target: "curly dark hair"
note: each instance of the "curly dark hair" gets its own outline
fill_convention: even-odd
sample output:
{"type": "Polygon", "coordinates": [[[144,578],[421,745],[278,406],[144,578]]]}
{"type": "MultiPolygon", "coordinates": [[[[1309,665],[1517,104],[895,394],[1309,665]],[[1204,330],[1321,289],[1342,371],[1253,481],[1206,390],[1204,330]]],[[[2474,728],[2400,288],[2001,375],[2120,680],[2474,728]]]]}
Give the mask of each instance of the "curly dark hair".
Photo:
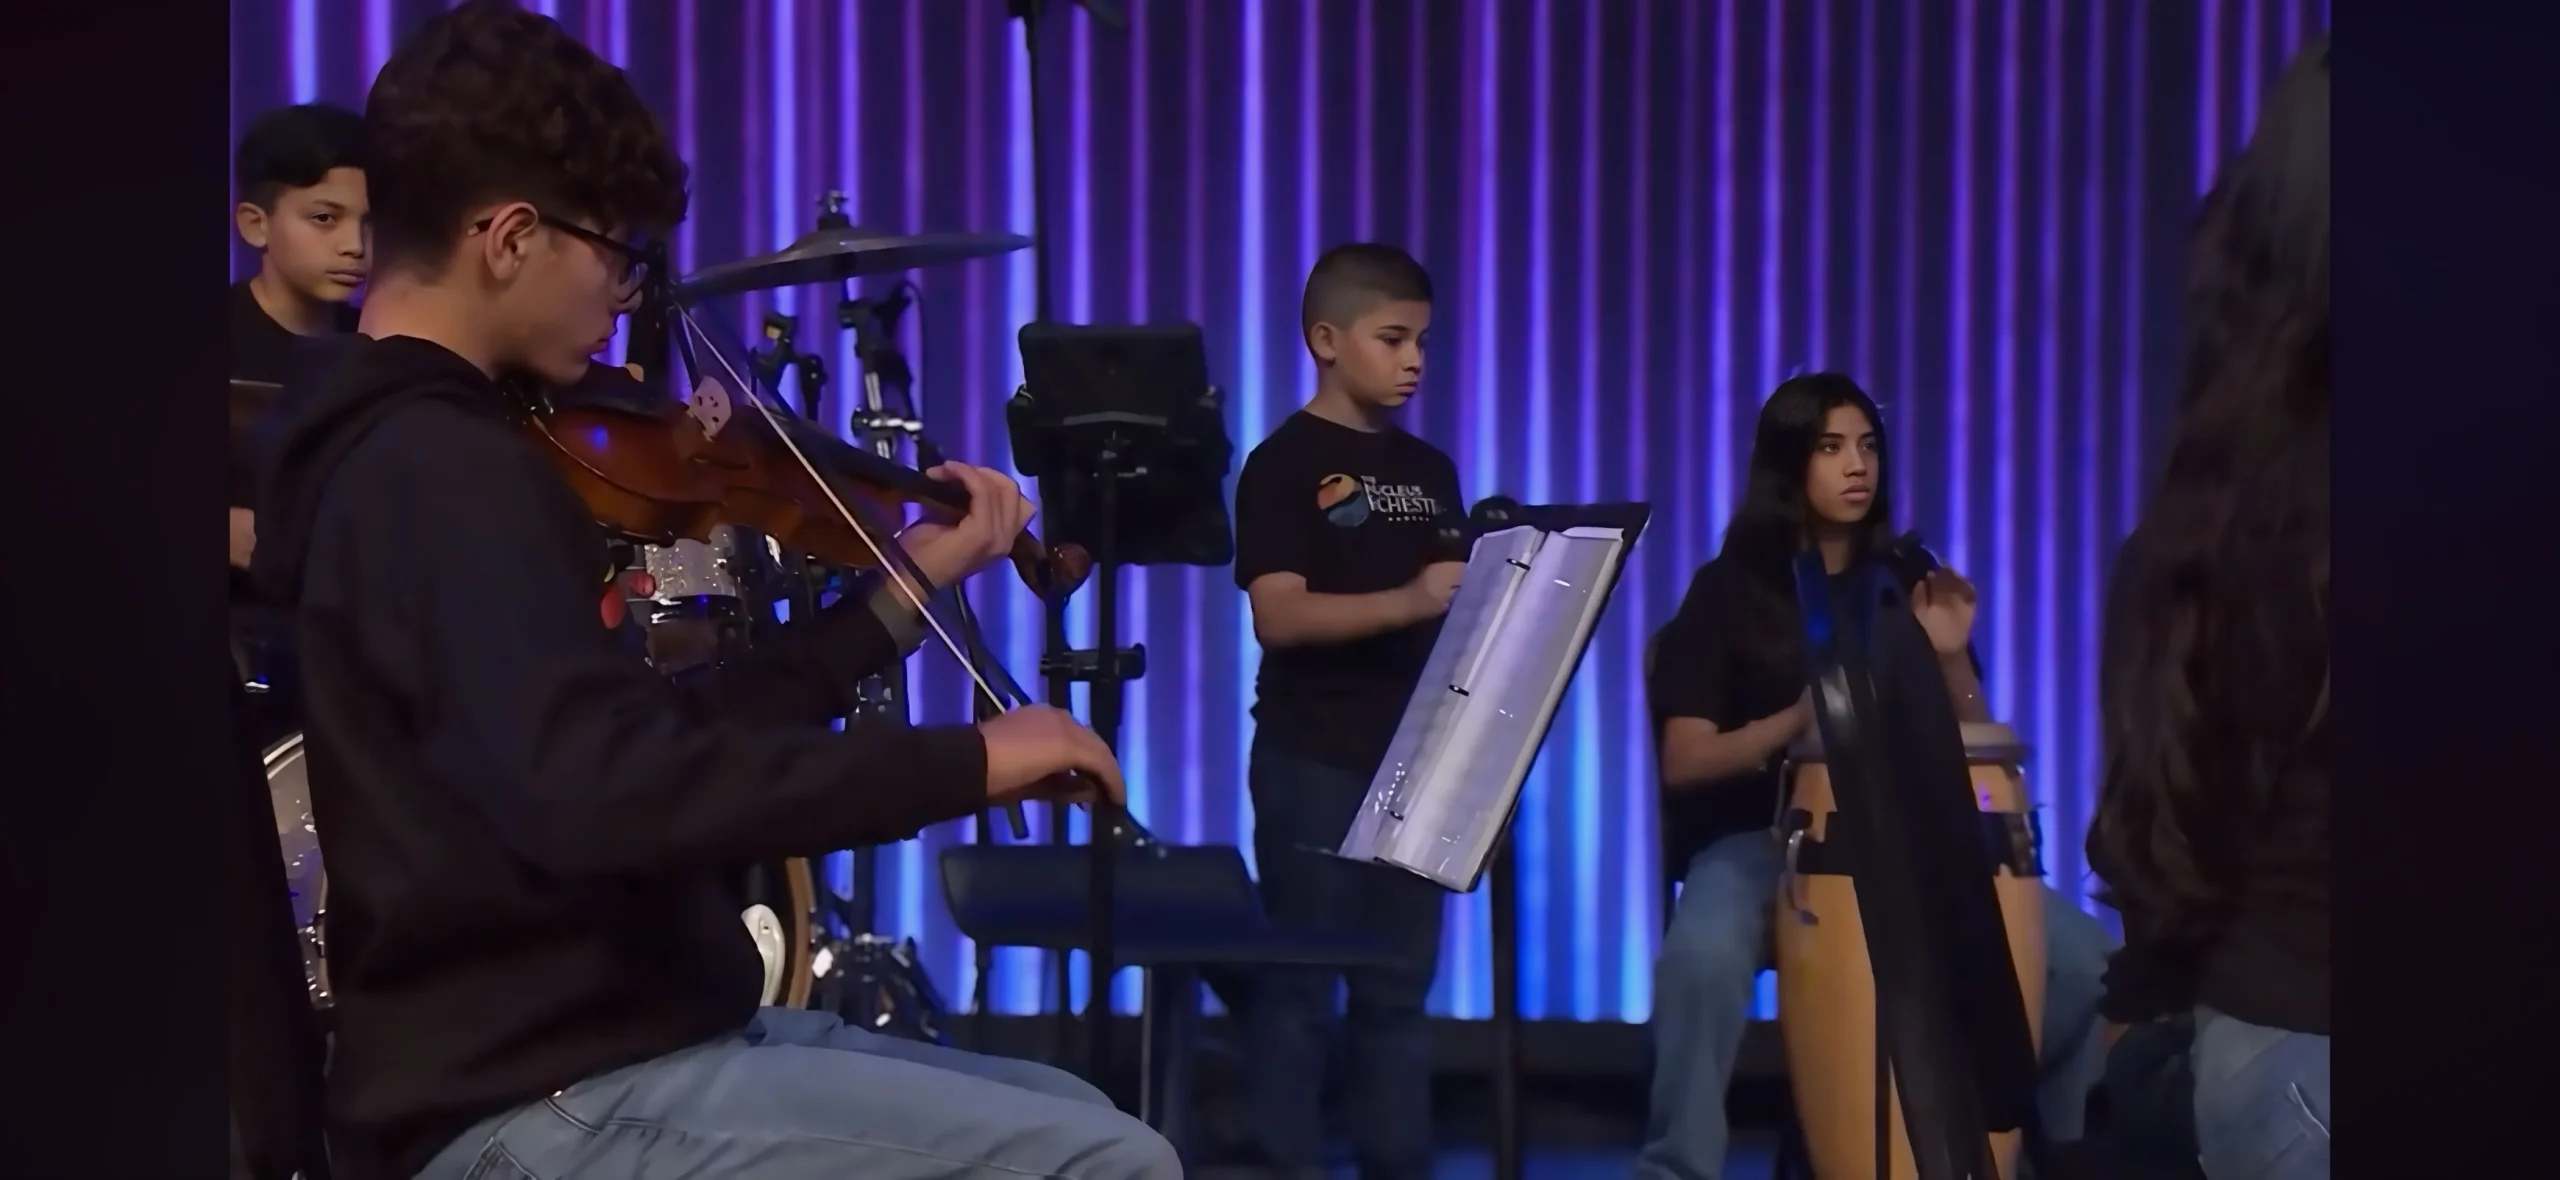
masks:
{"type": "Polygon", "coordinates": [[[464,232],[472,208],[494,201],[525,200],[556,216],[590,219],[606,232],[645,236],[666,234],[681,221],[687,209],[687,167],[621,70],[603,60],[552,20],[504,0],[470,0],[429,20],[403,43],[377,76],[366,103],[367,165],[376,267],[438,268],[464,232]]]}
{"type": "Polygon", "coordinates": [[[364,168],[361,150],[365,131],[361,115],[331,104],[314,103],[284,107],[266,112],[253,121],[239,143],[235,156],[234,177],[240,200],[270,211],[283,191],[318,186],[330,171],[343,167],[364,168]]]}
{"type": "MultiPolygon", "coordinates": [[[[1743,608],[1748,620],[1737,629],[1749,663],[1791,678],[1802,675],[1801,634],[1793,562],[1809,543],[1812,514],[1806,495],[1807,473],[1830,411],[1841,406],[1853,406],[1867,417],[1876,434],[1878,463],[1891,462],[1883,417],[1876,403],[1853,379],[1840,373],[1822,372],[1795,376],[1781,383],[1767,399],[1757,419],[1743,499],[1727,529],[1717,560],[1731,563],[1744,586],[1743,608]]],[[[1882,551],[1892,538],[1891,479],[1878,479],[1867,514],[1855,533],[1860,556],[1882,551]]]]}
{"type": "Polygon", "coordinates": [[[2227,911],[2249,833],[2267,824],[2286,775],[2325,759],[2328,677],[2324,615],[2329,583],[2329,48],[2324,38],[2308,45],[2277,84],[2254,135],[2203,201],[2188,257],[2182,403],[2165,473],[2121,562],[2104,696],[2105,776],[2087,843],[2089,861],[2134,935],[2166,948],[2201,946],[2227,911]]]}

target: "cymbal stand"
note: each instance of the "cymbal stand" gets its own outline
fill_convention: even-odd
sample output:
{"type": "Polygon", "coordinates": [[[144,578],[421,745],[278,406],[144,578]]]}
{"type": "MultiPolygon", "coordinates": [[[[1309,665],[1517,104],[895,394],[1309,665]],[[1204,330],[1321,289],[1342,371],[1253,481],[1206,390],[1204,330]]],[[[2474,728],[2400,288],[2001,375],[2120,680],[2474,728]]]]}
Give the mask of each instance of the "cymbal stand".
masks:
{"type": "MultiPolygon", "coordinates": [[[[837,327],[853,332],[856,357],[862,371],[859,401],[848,423],[851,438],[883,458],[896,460],[900,438],[920,438],[922,424],[913,413],[912,371],[896,344],[899,316],[905,309],[900,287],[881,299],[853,298],[848,281],[838,280],[837,327]],[[898,413],[891,410],[893,392],[898,413]]],[[[892,662],[860,686],[865,714],[912,720],[904,662],[892,662]]],[[[876,848],[853,849],[852,879],[857,935],[869,935],[878,930],[878,869],[876,848]]],[[[850,220],[843,212],[845,196],[831,191],[821,202],[820,230],[849,228],[850,220]]]]}
{"type": "MultiPolygon", "coordinates": [[[[791,400],[781,396],[785,372],[795,373],[799,387],[798,411],[805,420],[822,424],[823,394],[828,373],[821,356],[796,349],[797,316],[769,311],[762,324],[768,347],[748,350],[748,378],[775,394],[774,403],[792,408],[791,400]]],[[[847,927],[847,934],[857,939],[874,931],[877,917],[877,881],[876,852],[868,848],[852,849],[852,896],[848,905],[821,904],[821,913],[813,916],[825,931],[823,920],[831,915],[847,927]]],[[[787,553],[782,556],[783,578],[791,620],[813,619],[820,610],[825,590],[834,579],[834,572],[803,555],[787,553]]]]}
{"type": "MultiPolygon", "coordinates": [[[[1109,1066],[1112,1006],[1108,984],[1113,973],[1111,879],[1119,808],[1106,799],[1097,799],[1089,812],[1095,905],[1089,960],[1087,1017],[1083,1023],[1086,1080],[1099,1083],[1109,1066]]],[[[1040,24],[1051,5],[1047,0],[1007,0],[1008,15],[1022,22],[1029,90],[1036,320],[1055,322],[1049,171],[1050,121],[1043,116],[1040,24]]],[[[1064,597],[1051,598],[1044,613],[1044,661],[1047,697],[1051,706],[1072,711],[1074,679],[1066,662],[1071,650],[1064,597]]],[[[1070,955],[1055,952],[1050,958],[1062,1057],[1075,1029],[1070,955]]],[[[1126,18],[1110,0],[1075,0],[1095,22],[1113,30],[1126,28],[1126,18]]],[[[1069,843],[1067,807],[1050,808],[1049,841],[1060,846],[1069,843]]],[[[1099,735],[1116,750],[1117,733],[1102,731],[1099,735]]]]}

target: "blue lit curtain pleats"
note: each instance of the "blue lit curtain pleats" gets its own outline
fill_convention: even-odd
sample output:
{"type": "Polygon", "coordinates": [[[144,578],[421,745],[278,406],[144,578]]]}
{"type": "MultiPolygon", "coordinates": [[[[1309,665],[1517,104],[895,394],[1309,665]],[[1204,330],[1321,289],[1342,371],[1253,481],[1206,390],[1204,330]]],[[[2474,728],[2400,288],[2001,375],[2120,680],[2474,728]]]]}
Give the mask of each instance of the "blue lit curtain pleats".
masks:
{"type": "MultiPolygon", "coordinates": [[[[1440,284],[1430,368],[1410,424],[1457,457],[1468,492],[1545,500],[1650,499],[1657,511],[1533,774],[1516,831],[1523,872],[1522,1003],[1530,1017],[1642,1020],[1662,912],[1638,661],[1735,503],[1758,399],[1798,368],[1846,369],[1887,406],[1896,497],[1911,525],[1982,587],[1980,638],[1997,710],[2031,741],[2054,881],[2076,897],[2087,890],[2079,843],[2095,787],[2095,632],[2109,558],[2142,502],[2174,348],[2176,250],[2193,197],[2246,137],[2258,100],[2295,45],[2328,22],[2321,0],[1865,0],[1130,0],[1126,34],[1065,12],[1044,31],[1042,116],[1050,126],[1056,308],[1072,321],[1198,321],[1245,447],[1291,410],[1313,382],[1294,324],[1299,279],[1325,245],[1372,236],[1408,246],[1440,284]]],[[[824,191],[843,188],[858,223],[892,229],[1032,230],[1030,86],[1020,32],[999,0],[561,0],[534,4],[628,69],[695,165],[694,214],[675,246],[683,270],[774,249],[812,226],[824,191]]],[[[1156,831],[1185,842],[1243,842],[1250,818],[1241,786],[1255,648],[1228,571],[1164,568],[1130,575],[1122,636],[1152,649],[1123,733],[1134,807],[1156,831]]],[[[1034,311],[1030,254],[922,273],[925,298],[909,329],[925,417],[952,455],[1005,462],[1001,402],[1020,378],[1012,337],[1034,311]]],[[[358,105],[371,74],[436,0],[233,0],[234,126],[281,102],[320,98],[358,105]]],[[[941,910],[933,855],[968,832],[954,824],[883,855],[884,921],[919,938],[936,978],[967,995],[970,953],[941,910]]],[[[1488,938],[1481,895],[1458,901],[1434,1010],[1477,1017],[1489,1009],[1488,938]]],[[[741,331],[775,308],[802,316],[801,345],[828,357],[840,415],[854,358],[833,331],[832,293],[808,290],[736,301],[741,331]]],[[[1041,635],[1031,598],[992,574],[972,589],[997,651],[1030,669],[1041,635]]],[[[1000,1011],[1036,1011],[1044,992],[1031,955],[1002,957],[991,1000],[1000,1011]]],[[[917,691],[928,719],[965,717],[963,680],[929,655],[917,691]]],[[[1073,626],[1092,636],[1089,595],[1073,626]]]]}

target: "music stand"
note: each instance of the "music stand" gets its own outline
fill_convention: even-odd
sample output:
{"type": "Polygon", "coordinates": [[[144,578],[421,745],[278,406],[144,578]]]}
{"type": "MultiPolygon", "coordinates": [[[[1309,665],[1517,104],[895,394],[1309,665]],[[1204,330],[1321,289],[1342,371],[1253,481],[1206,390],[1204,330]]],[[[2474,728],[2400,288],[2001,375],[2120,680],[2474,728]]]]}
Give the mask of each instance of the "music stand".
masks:
{"type": "Polygon", "coordinates": [[[1346,857],[1394,865],[1458,892],[1490,879],[1495,1105],[1494,1175],[1499,1180],[1517,1180],[1522,1170],[1518,974],[1518,872],[1507,835],[1521,789],[1629,555],[1649,520],[1649,504],[1523,505],[1505,496],[1480,501],[1455,540],[1467,543],[1468,569],[1386,758],[1339,852],[1346,857]]]}
{"type": "MultiPolygon", "coordinates": [[[[1197,325],[1107,326],[1032,323],[1019,332],[1026,381],[1006,407],[1016,466],[1038,484],[1047,541],[1082,545],[1093,557],[1097,599],[1097,641],[1091,651],[1052,651],[1041,662],[1049,677],[1091,684],[1090,724],[1105,742],[1116,749],[1125,683],[1144,675],[1144,646],[1122,650],[1118,638],[1118,585],[1121,566],[1164,564],[1223,565],[1233,560],[1233,534],[1222,483],[1233,454],[1218,392],[1208,381],[1205,347],[1197,325]]],[[[1091,812],[1092,912],[1086,1038],[1089,1078],[1100,1078],[1108,1064],[1114,904],[1113,862],[1116,845],[1139,834],[1135,823],[1108,801],[1097,801],[1091,812]]],[[[1070,1020],[1064,955],[1058,957],[1061,1020],[1070,1020]]],[[[1052,811],[1052,841],[1065,843],[1064,811],[1052,811]]]]}

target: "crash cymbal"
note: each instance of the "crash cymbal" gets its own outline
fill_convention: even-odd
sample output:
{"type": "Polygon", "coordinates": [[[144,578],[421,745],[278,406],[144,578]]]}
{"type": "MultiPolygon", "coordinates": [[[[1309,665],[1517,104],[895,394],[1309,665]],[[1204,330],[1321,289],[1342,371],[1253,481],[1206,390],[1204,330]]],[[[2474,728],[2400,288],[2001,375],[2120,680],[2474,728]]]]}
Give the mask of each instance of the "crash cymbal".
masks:
{"type": "Polygon", "coordinates": [[[690,300],[745,292],[826,283],[870,275],[894,273],[1003,254],[1031,247],[1033,240],[1022,235],[994,233],[897,234],[855,227],[816,230],[776,253],[711,266],[683,279],[675,289],[678,299],[690,300]]]}

